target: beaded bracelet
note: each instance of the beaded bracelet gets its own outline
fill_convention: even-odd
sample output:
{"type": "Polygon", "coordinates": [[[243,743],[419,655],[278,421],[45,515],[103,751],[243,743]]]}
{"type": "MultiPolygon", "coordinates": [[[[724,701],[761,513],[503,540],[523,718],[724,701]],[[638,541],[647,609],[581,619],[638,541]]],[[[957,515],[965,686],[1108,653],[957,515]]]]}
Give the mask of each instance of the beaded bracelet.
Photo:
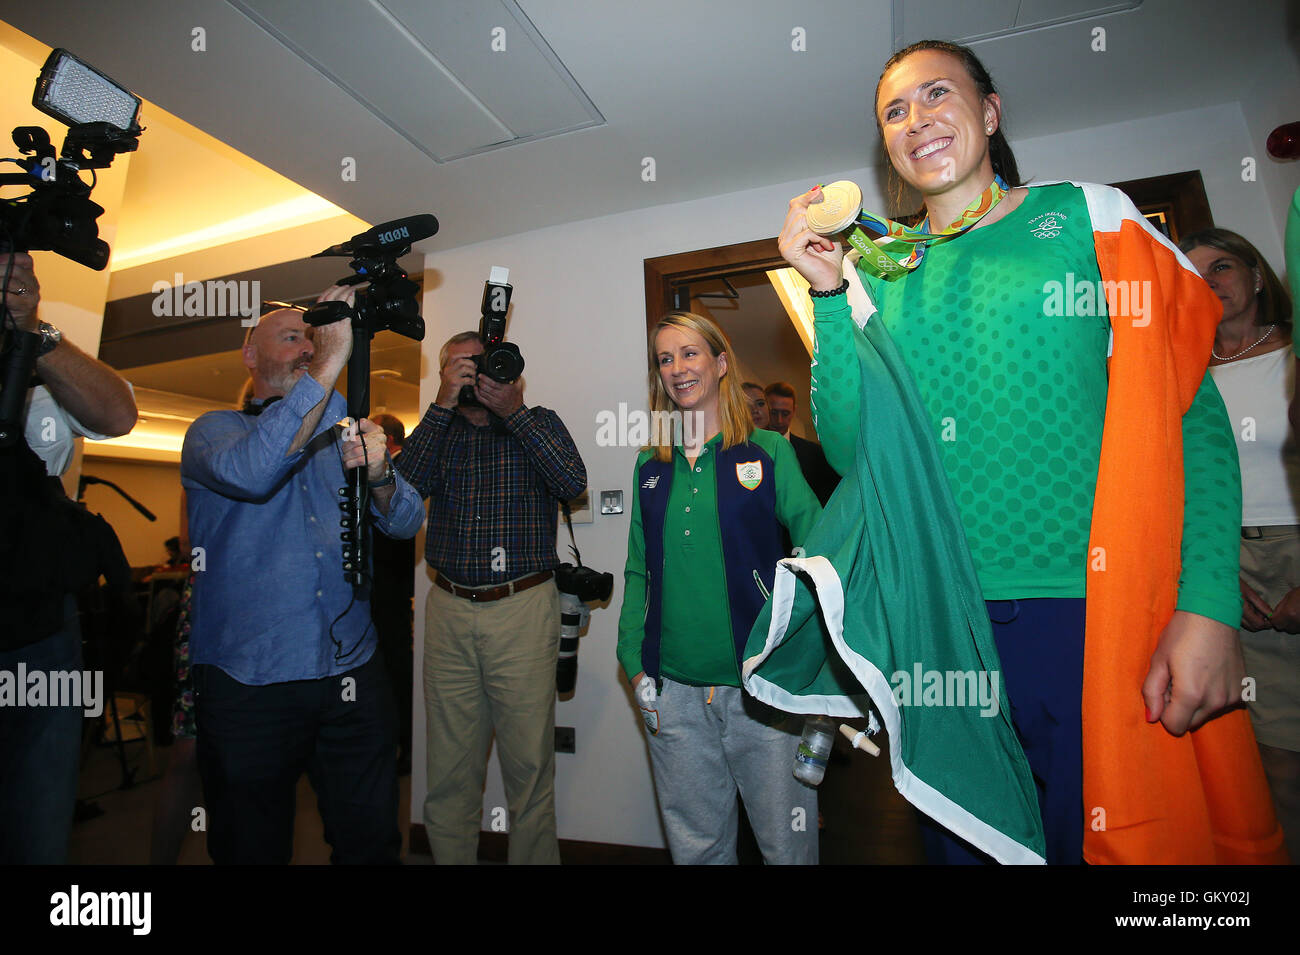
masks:
{"type": "Polygon", "coordinates": [[[816,298],[827,298],[845,294],[849,287],[849,282],[846,277],[839,286],[832,290],[821,290],[809,289],[809,296],[816,298]]]}

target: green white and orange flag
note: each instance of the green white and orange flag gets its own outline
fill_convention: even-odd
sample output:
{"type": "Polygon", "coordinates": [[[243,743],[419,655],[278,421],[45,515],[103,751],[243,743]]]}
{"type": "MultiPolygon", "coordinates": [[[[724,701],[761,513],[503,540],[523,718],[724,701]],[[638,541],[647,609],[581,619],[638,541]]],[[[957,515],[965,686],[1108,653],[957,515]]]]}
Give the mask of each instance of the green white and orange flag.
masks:
{"type": "MultiPolygon", "coordinates": [[[[890,736],[891,773],[900,793],[939,822],[1000,862],[1042,862],[1044,849],[1035,789],[1011,723],[1003,691],[995,718],[970,705],[900,706],[885,675],[916,670],[993,675],[1000,669],[980,591],[922,400],[883,323],[868,321],[874,308],[854,275],[849,297],[859,331],[854,337],[861,374],[861,419],[855,468],[841,483],[804,547],[810,557],[781,561],[771,599],[750,634],[743,671],[745,687],[758,698],[788,711],[843,716],[870,715],[868,700],[880,712],[890,736]]],[[[1286,858],[1248,716],[1240,709],[1177,738],[1146,720],[1140,686],[1177,597],[1183,501],[1181,421],[1203,377],[1221,307],[1184,256],[1153,229],[1122,192],[1084,183],[1100,271],[1105,283],[1140,282],[1149,299],[1140,319],[1115,318],[1107,405],[1089,550],[1106,549],[1104,571],[1090,563],[1083,692],[1084,806],[1090,824],[1085,831],[1085,859],[1092,863],[1157,864],[1280,862],[1286,858]]]]}

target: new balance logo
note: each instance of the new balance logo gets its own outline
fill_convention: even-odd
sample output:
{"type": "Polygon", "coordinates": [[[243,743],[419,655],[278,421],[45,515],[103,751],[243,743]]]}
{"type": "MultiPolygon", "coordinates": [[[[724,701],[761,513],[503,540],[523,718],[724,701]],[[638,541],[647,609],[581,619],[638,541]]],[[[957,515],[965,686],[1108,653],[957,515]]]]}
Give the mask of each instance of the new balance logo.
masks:
{"type": "Polygon", "coordinates": [[[654,475],[647,479],[641,486],[644,489],[653,489],[656,487],[659,480],[659,475],[654,475]]]}

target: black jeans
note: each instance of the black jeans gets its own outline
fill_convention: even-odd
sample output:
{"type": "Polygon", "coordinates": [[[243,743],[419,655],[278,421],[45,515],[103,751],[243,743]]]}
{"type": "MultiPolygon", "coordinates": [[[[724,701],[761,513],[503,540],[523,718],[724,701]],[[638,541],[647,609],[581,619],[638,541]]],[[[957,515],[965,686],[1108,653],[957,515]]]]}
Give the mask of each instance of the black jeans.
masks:
{"type": "MultiPolygon", "coordinates": [[[[0,706],[0,865],[35,864],[66,864],[79,778],[79,756],[84,706],[0,706]]],[[[20,662],[29,674],[80,671],[83,665],[79,617],[76,601],[69,596],[64,603],[65,618],[62,630],[35,643],[0,653],[0,671],[7,671],[11,680],[16,680],[20,662]]],[[[107,704],[100,698],[101,711],[107,704]]],[[[25,686],[16,689],[25,694],[25,686]]]]}
{"type": "Polygon", "coordinates": [[[323,679],[255,686],[241,684],[213,665],[194,667],[198,767],[202,778],[207,812],[209,853],[215,864],[287,864],[291,859],[297,782],[305,770],[316,793],[333,864],[382,864],[399,862],[398,789],[394,763],[395,719],[391,689],[377,653],[367,663],[347,673],[323,679]]]}

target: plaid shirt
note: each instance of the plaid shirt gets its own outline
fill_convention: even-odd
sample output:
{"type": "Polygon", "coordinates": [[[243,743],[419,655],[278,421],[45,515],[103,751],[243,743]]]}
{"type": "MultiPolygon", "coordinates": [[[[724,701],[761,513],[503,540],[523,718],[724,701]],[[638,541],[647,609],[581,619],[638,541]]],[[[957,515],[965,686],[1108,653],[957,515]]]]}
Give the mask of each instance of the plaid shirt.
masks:
{"type": "Polygon", "coordinates": [[[575,498],[586,486],[585,467],[569,433],[557,415],[549,409],[523,407],[504,420],[504,434],[489,426],[477,427],[457,413],[432,403],[420,424],[406,441],[396,467],[423,497],[429,498],[426,558],[428,565],[458,584],[476,587],[494,585],[556,566],[557,499],[575,498]]]}

